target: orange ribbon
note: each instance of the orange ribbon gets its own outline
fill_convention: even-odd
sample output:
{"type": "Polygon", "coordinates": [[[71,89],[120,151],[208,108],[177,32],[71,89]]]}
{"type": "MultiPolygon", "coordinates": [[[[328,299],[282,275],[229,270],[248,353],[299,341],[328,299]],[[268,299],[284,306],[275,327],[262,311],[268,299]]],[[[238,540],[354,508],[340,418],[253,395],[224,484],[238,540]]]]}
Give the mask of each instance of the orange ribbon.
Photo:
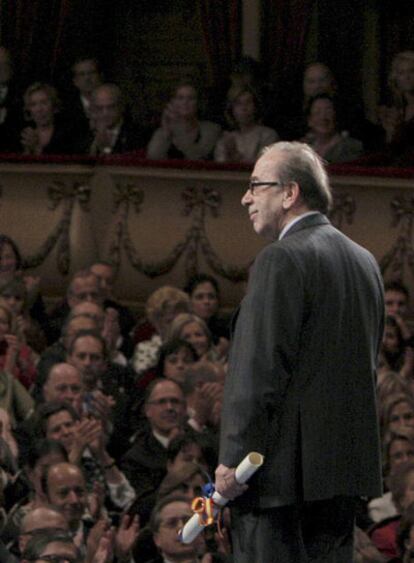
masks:
{"type": "Polygon", "coordinates": [[[198,514],[199,518],[199,524],[202,526],[207,526],[213,524],[215,520],[214,519],[213,508],[214,504],[212,498],[196,497],[193,501],[191,507],[194,513],[198,514]]]}

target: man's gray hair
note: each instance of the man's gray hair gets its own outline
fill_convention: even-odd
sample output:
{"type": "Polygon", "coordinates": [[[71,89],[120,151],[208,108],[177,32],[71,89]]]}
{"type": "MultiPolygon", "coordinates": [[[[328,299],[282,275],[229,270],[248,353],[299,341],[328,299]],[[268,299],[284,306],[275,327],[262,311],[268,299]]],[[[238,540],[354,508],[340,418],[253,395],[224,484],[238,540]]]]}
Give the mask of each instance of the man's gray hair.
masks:
{"type": "Polygon", "coordinates": [[[277,155],[284,153],[281,161],[278,167],[278,177],[283,185],[291,182],[295,182],[299,185],[301,196],[304,202],[310,210],[316,210],[325,214],[328,213],[332,206],[332,195],[327,173],[323,161],[315,151],[308,144],[297,142],[277,142],[267,147],[262,151],[262,155],[271,153],[277,155]]]}

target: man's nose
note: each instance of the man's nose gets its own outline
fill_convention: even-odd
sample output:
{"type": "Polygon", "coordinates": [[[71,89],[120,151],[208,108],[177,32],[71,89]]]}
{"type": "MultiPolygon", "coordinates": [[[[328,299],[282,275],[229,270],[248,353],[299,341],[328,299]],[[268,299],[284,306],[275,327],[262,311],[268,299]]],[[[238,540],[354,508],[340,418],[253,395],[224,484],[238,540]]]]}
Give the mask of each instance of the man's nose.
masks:
{"type": "Polygon", "coordinates": [[[249,189],[247,189],[241,200],[241,204],[244,206],[248,206],[252,201],[252,195],[249,189]]]}

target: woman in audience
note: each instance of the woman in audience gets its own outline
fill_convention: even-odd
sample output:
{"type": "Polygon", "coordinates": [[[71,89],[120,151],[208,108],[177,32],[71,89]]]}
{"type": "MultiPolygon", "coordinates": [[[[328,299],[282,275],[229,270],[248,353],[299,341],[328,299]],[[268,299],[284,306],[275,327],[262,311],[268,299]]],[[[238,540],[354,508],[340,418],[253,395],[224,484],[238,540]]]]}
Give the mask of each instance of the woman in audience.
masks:
{"type": "Polygon", "coordinates": [[[55,401],[44,404],[39,411],[39,432],[47,438],[60,442],[66,450],[70,462],[82,466],[89,492],[93,491],[95,483],[101,483],[108,493],[108,497],[116,508],[123,510],[127,509],[134,499],[135,494],[130,484],[123,473],[118,468],[116,462],[108,453],[106,449],[106,438],[101,420],[84,417],[80,419],[72,406],[63,402],[55,401]]]}
{"type": "Polygon", "coordinates": [[[28,87],[24,95],[24,106],[28,121],[28,125],[21,131],[21,143],[25,154],[35,155],[46,154],[59,154],[71,152],[72,139],[67,129],[61,124],[57,115],[59,110],[60,103],[58,97],[56,89],[48,84],[37,82],[28,87]]]}
{"type": "Polygon", "coordinates": [[[183,494],[190,502],[196,497],[202,496],[202,492],[203,486],[209,481],[204,470],[203,470],[193,462],[186,462],[179,467],[169,471],[161,483],[157,493],[158,500],[173,494],[183,494]]]}
{"type": "Polygon", "coordinates": [[[227,101],[226,118],[231,130],[223,133],[216,146],[215,153],[215,160],[219,162],[243,162],[250,163],[255,161],[258,155],[263,148],[277,141],[279,138],[276,132],[270,128],[260,124],[261,111],[260,104],[258,97],[254,90],[249,86],[235,86],[228,91],[227,101]]]}
{"type": "MultiPolygon", "coordinates": [[[[146,304],[146,312],[147,318],[152,327],[152,331],[149,330],[145,331],[151,336],[149,338],[138,342],[135,348],[132,361],[132,366],[137,374],[141,375],[156,366],[161,345],[166,340],[166,336],[171,322],[177,314],[190,311],[190,303],[187,294],[177,288],[168,286],[163,286],[152,293],[149,297],[146,304]]],[[[147,381],[143,388],[149,383],[147,381]]]]}
{"type": "Polygon", "coordinates": [[[165,377],[173,380],[179,383],[183,381],[183,373],[187,367],[197,361],[197,355],[194,349],[190,343],[181,339],[173,339],[166,342],[161,347],[156,371],[158,377],[165,377]]]}
{"type": "Polygon", "coordinates": [[[388,397],[379,407],[380,409],[380,420],[383,436],[388,432],[399,433],[402,428],[402,430],[414,428],[414,401],[410,394],[399,394],[388,397]]]}
{"type": "Polygon", "coordinates": [[[199,360],[203,359],[213,361],[217,361],[221,359],[220,353],[213,344],[211,334],[206,324],[201,318],[196,315],[183,313],[175,317],[170,327],[168,335],[170,340],[177,338],[184,340],[190,343],[194,349],[199,360]]]}
{"type": "Polygon", "coordinates": [[[0,278],[0,298],[15,316],[18,329],[26,344],[32,348],[36,353],[41,354],[47,346],[47,340],[42,330],[37,322],[31,318],[28,306],[28,297],[27,288],[22,278],[16,277],[4,282],[0,278]]]}
{"type": "Polygon", "coordinates": [[[184,290],[189,294],[190,298],[192,312],[205,321],[213,337],[214,344],[219,344],[227,350],[229,337],[229,319],[223,316],[219,315],[220,293],[218,282],[214,277],[204,273],[200,273],[190,278],[184,290]]]}
{"type": "Polygon", "coordinates": [[[307,118],[308,132],[304,140],[308,144],[325,160],[330,163],[340,163],[354,160],[361,156],[363,152],[363,147],[361,142],[350,137],[346,134],[341,133],[338,126],[337,108],[334,99],[327,94],[318,94],[309,101],[306,113],[307,118]]]}
{"type": "Polygon", "coordinates": [[[379,116],[381,124],[385,131],[386,135],[386,141],[397,151],[402,152],[408,149],[414,149],[414,51],[405,51],[397,54],[394,58],[392,62],[389,78],[389,84],[392,95],[392,103],[391,107],[383,106],[379,108],[379,116]]]}
{"type": "Polygon", "coordinates": [[[178,85],[173,96],[162,113],[161,127],[154,132],[147,149],[147,156],[151,159],[179,158],[193,160],[208,159],[212,157],[216,143],[220,134],[220,126],[209,121],[201,121],[198,116],[198,94],[194,85],[187,80],[178,85]]]}
{"type": "Polygon", "coordinates": [[[46,315],[45,308],[40,292],[40,278],[35,276],[27,275],[23,275],[22,269],[23,267],[23,260],[19,248],[12,238],[4,234],[0,234],[0,281],[4,283],[16,277],[21,277],[26,285],[27,293],[27,305],[31,317],[37,321],[45,332],[48,328],[48,320],[46,315]]]}
{"type": "Polygon", "coordinates": [[[30,389],[34,383],[37,375],[36,366],[36,357],[32,349],[24,343],[24,339],[21,335],[14,316],[5,304],[0,302],[0,369],[13,375],[26,389],[30,389]]]}

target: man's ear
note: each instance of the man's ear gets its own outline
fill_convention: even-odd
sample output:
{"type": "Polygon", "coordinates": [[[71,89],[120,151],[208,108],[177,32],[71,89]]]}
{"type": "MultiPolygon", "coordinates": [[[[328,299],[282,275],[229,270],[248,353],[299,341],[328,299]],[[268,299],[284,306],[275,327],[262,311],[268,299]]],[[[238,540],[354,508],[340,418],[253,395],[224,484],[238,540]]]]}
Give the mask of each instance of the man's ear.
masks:
{"type": "Polygon", "coordinates": [[[290,182],[284,187],[284,191],[282,205],[285,210],[289,210],[290,209],[297,204],[300,199],[300,190],[299,185],[295,182],[290,182]]]}

